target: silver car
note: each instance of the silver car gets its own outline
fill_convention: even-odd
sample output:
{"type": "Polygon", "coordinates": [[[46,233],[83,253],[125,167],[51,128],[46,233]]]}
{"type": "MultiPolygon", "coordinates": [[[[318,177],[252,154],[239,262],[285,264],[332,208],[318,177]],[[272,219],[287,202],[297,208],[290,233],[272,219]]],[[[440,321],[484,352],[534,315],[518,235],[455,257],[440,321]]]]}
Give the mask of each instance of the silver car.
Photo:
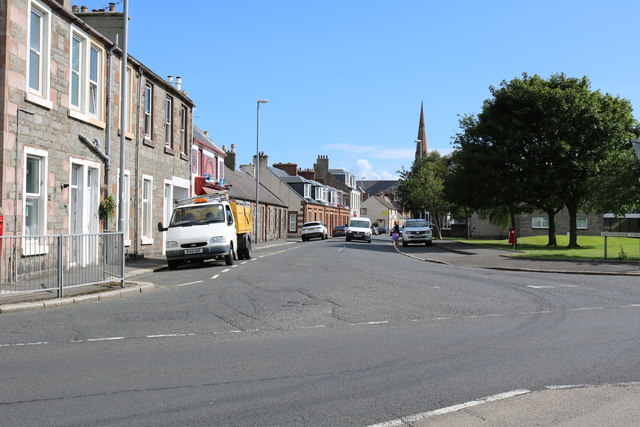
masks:
{"type": "Polygon", "coordinates": [[[432,246],[432,231],[427,220],[423,219],[410,219],[406,221],[401,233],[402,244],[404,248],[410,243],[423,243],[427,246],[432,246]]]}

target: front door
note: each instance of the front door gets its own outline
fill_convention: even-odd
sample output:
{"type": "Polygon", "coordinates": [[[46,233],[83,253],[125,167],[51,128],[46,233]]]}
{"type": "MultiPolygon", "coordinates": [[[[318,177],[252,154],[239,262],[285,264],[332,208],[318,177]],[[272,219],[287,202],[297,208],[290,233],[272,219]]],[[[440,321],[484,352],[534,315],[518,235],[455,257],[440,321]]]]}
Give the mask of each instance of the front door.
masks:
{"type": "Polygon", "coordinates": [[[70,250],[69,258],[70,264],[83,266],[97,260],[98,240],[95,235],[98,231],[98,221],[99,169],[91,165],[76,163],[72,163],[71,169],[69,215],[70,222],[69,227],[71,238],[69,246],[70,250]]]}

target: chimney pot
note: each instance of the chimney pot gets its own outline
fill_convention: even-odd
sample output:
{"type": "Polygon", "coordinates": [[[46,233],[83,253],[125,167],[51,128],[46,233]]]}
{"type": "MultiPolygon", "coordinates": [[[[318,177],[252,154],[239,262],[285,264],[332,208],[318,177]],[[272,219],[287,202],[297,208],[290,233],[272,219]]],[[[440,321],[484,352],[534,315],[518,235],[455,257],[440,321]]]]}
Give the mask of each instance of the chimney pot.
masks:
{"type": "Polygon", "coordinates": [[[209,131],[205,130],[204,133],[204,135],[208,137],[209,135],[209,131]]]}
{"type": "Polygon", "coordinates": [[[81,12],[88,12],[88,7],[86,5],[82,5],[84,6],[81,6],[81,12]]]}
{"type": "Polygon", "coordinates": [[[72,8],[72,12],[76,13],[79,12],[80,8],[79,10],[79,6],[75,5],[73,5],[72,8]]]}
{"type": "Polygon", "coordinates": [[[168,75],[167,77],[167,81],[172,87],[173,85],[173,77],[172,75],[168,75]]]}
{"type": "Polygon", "coordinates": [[[110,12],[114,12],[116,10],[116,6],[115,3],[109,3],[109,10],[110,12]]]}
{"type": "Polygon", "coordinates": [[[177,76],[175,82],[175,86],[177,90],[181,90],[182,79],[181,76],[177,76]]]}
{"type": "Polygon", "coordinates": [[[231,144],[231,152],[235,152],[235,144],[231,144]]]}

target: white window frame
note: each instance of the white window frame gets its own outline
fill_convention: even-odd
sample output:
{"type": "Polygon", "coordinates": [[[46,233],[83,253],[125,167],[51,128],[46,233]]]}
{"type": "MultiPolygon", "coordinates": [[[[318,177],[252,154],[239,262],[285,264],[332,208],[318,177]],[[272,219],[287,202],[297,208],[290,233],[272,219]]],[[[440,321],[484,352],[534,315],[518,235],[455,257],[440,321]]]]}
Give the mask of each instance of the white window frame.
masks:
{"type": "Polygon", "coordinates": [[[151,83],[147,82],[145,86],[144,113],[144,137],[148,140],[152,140],[153,134],[153,86],[151,83]]]}
{"type": "Polygon", "coordinates": [[[530,219],[532,219],[532,229],[548,229],[549,227],[549,221],[548,217],[536,216],[534,216],[530,219]]]}
{"type": "Polygon", "coordinates": [[[309,184],[304,184],[304,198],[311,198],[311,185],[309,184]]]}
{"type": "Polygon", "coordinates": [[[180,110],[180,129],[181,149],[181,153],[188,154],[187,133],[187,108],[183,105],[180,110]]]}
{"type": "Polygon", "coordinates": [[[103,105],[102,107],[104,84],[104,66],[105,52],[104,48],[92,41],[90,37],[85,33],[77,28],[71,27],[70,31],[69,72],[69,116],[84,121],[90,121],[93,119],[102,122],[103,112],[103,105]],[[91,65],[92,51],[97,53],[96,75],[92,79],[91,72],[91,65]],[[74,69],[74,40],[78,40],[79,44],[77,63],[78,69],[74,69]],[[91,111],[91,98],[92,88],[95,88],[95,111],[91,111]],[[78,87],[77,100],[74,96],[74,88],[73,79],[75,75],[78,80],[78,87]]]}
{"type": "Polygon", "coordinates": [[[297,226],[297,214],[295,213],[289,213],[289,232],[296,232],[297,226]]]}
{"type": "MultiPolygon", "coordinates": [[[[47,206],[48,192],[48,153],[47,151],[31,147],[25,147],[23,158],[23,200],[22,213],[23,217],[22,228],[22,235],[27,237],[26,217],[27,203],[27,199],[37,197],[38,209],[38,227],[40,232],[33,236],[39,236],[46,235],[48,224],[47,206]],[[39,183],[39,193],[27,193],[27,188],[26,184],[27,178],[27,160],[30,158],[40,158],[39,183]]],[[[30,239],[26,237],[23,247],[23,255],[30,255],[43,254],[48,252],[48,245],[40,239],[36,238],[30,239]]]]}
{"type": "Polygon", "coordinates": [[[27,69],[25,74],[26,94],[25,99],[28,101],[49,109],[53,108],[53,103],[50,99],[50,67],[51,37],[51,9],[40,1],[34,0],[30,0],[27,13],[27,34],[26,47],[27,69]],[[41,17],[40,26],[40,49],[37,53],[39,56],[39,64],[37,72],[39,88],[32,88],[30,78],[32,69],[31,56],[32,49],[31,42],[32,21],[31,17],[32,11],[41,17]]]}
{"type": "Polygon", "coordinates": [[[173,97],[167,96],[165,100],[165,145],[170,148],[172,148],[173,142],[173,97]]]}
{"type": "Polygon", "coordinates": [[[577,217],[576,220],[576,226],[578,230],[584,230],[588,229],[588,221],[587,217],[577,217]],[[583,225],[580,224],[581,221],[584,221],[583,225]]]}
{"type": "Polygon", "coordinates": [[[153,229],[152,225],[153,211],[153,177],[149,175],[143,174],[142,177],[141,198],[140,217],[141,243],[144,245],[148,245],[153,244],[153,229]],[[148,193],[145,198],[145,188],[148,184],[148,193]]]}
{"type": "MultiPolygon", "coordinates": [[[[124,246],[131,246],[130,231],[130,217],[129,213],[130,209],[131,191],[131,171],[125,168],[124,176],[125,180],[123,213],[125,213],[124,218],[124,231],[123,229],[124,246]]],[[[116,197],[117,203],[119,202],[120,186],[120,170],[118,167],[117,172],[117,188],[116,197]]],[[[118,206],[116,210],[116,220],[117,228],[119,228],[119,216],[120,210],[118,206]]]]}
{"type": "Polygon", "coordinates": [[[89,43],[88,50],[89,55],[88,60],[87,81],[88,79],[88,99],[87,110],[89,115],[100,120],[102,109],[101,107],[102,103],[102,98],[101,94],[103,85],[102,81],[103,79],[102,74],[103,52],[95,43],[89,43]],[[96,64],[95,68],[96,75],[92,77],[92,62],[93,52],[96,52],[96,64]],[[94,95],[95,111],[92,111],[92,92],[94,95]]]}

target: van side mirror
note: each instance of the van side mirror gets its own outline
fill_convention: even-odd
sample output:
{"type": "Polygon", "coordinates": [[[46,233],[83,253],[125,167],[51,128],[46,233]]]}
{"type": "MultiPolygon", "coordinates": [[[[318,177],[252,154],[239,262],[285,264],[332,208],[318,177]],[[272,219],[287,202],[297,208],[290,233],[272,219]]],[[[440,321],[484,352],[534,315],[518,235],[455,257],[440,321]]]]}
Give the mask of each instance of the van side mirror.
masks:
{"type": "Polygon", "coordinates": [[[157,227],[159,232],[163,232],[168,230],[168,228],[163,227],[162,222],[158,222],[157,227]]]}

